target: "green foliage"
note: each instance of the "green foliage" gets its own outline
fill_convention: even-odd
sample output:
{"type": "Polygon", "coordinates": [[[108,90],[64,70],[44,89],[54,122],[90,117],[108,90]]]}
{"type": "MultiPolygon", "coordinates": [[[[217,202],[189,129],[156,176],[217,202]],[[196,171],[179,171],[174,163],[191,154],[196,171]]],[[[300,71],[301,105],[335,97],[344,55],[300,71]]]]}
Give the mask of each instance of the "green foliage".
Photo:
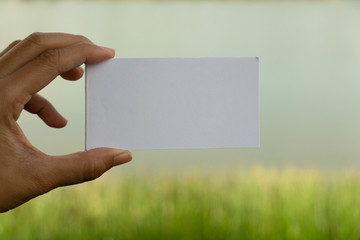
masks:
{"type": "Polygon", "coordinates": [[[101,239],[105,240],[116,239],[263,239],[271,240],[282,239],[360,239],[360,180],[356,173],[343,172],[328,173],[306,170],[266,170],[258,168],[251,170],[208,172],[200,172],[156,175],[152,174],[136,173],[124,175],[118,178],[106,178],[78,186],[59,189],[38,198],[10,212],[0,215],[0,239],[24,240],[31,239],[43,240],[48,239],[101,239]]]}

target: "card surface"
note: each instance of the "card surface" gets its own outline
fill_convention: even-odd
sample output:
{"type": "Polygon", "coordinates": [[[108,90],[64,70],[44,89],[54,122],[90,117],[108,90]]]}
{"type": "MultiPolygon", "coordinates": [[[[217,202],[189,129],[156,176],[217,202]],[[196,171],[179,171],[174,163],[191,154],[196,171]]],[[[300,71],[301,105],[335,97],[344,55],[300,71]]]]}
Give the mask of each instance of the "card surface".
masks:
{"type": "Polygon", "coordinates": [[[259,147],[259,132],[258,81],[259,75],[258,58],[161,58],[115,59],[96,64],[86,65],[86,150],[98,147],[109,147],[136,150],[163,149],[237,148],[259,147]]]}

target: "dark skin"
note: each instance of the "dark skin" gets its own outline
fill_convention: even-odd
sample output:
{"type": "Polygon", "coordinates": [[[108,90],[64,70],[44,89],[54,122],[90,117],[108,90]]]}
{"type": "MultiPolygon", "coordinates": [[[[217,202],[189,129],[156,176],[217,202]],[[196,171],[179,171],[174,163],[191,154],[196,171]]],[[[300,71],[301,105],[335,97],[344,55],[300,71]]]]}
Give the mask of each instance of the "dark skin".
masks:
{"type": "Polygon", "coordinates": [[[57,112],[50,102],[37,93],[59,75],[66,80],[77,80],[81,78],[84,71],[80,66],[85,63],[97,63],[114,57],[115,51],[109,48],[97,46],[88,39],[82,36],[58,33],[34,33],[22,41],[18,40],[9,45],[5,50],[0,53],[0,184],[0,212],[5,212],[58,187],[86,182],[97,178],[112,167],[128,162],[132,159],[131,153],[126,150],[105,148],[99,148],[62,156],[50,156],[37,149],[27,140],[17,122],[20,115],[23,110],[36,114],[50,127],[61,128],[66,125],[67,120],[57,112]]]}

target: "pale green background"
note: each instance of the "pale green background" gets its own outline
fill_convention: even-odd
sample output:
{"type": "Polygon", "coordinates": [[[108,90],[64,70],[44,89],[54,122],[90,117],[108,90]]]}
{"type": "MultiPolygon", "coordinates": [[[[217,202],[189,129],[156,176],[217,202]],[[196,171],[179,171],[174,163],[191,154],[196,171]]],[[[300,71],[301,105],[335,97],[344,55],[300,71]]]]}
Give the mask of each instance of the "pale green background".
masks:
{"type": "MultiPolygon", "coordinates": [[[[360,107],[360,2],[339,2],[331,3],[231,2],[123,3],[47,2],[13,3],[0,2],[0,48],[4,48],[15,39],[21,39],[35,31],[56,31],[83,34],[98,44],[112,47],[117,50],[116,57],[195,57],[258,56],[260,60],[260,91],[261,149],[232,149],[141,151],[134,152],[134,161],[123,168],[127,170],[156,166],[152,169],[205,168],[215,169],[245,164],[259,164],[283,166],[354,167],[360,164],[360,107]]],[[[59,130],[49,128],[36,117],[26,113],[22,114],[20,123],[28,137],[34,145],[49,154],[64,154],[84,149],[84,104],[85,100],[84,79],[75,83],[57,79],[41,93],[50,99],[58,109],[69,121],[67,128],[59,130]]]]}

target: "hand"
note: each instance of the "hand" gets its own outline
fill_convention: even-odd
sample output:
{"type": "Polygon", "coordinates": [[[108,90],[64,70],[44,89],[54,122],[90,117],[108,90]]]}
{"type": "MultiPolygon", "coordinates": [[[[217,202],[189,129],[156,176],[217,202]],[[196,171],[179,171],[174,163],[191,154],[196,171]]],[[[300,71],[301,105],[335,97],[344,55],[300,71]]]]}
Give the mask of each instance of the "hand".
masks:
{"type": "Polygon", "coordinates": [[[33,198],[60,186],[75,184],[95,179],[114,166],[130,161],[132,157],[129,151],[116,149],[102,148],[61,156],[49,156],[32,146],[26,138],[17,123],[20,114],[24,109],[31,113],[37,114],[48,126],[58,128],[64,127],[67,122],[48,101],[37,93],[59,75],[68,80],[76,80],[82,77],[84,71],[79,66],[85,63],[96,63],[114,57],[115,51],[111,49],[95,45],[85,37],[75,35],[56,33],[34,33],[22,41],[15,41],[0,54],[0,212],[5,212],[22,204],[33,198]]]}

